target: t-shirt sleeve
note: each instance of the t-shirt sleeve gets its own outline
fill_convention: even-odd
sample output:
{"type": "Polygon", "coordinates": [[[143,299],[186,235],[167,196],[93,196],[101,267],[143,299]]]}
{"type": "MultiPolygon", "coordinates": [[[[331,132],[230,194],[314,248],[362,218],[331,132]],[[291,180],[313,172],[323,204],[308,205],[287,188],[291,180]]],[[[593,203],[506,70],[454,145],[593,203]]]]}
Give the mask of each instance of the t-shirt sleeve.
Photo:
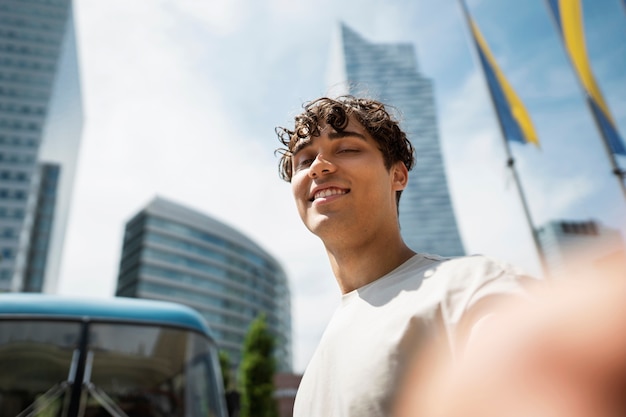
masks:
{"type": "Polygon", "coordinates": [[[468,311],[481,300],[495,296],[514,296],[527,297],[526,281],[534,279],[530,277],[520,269],[505,263],[482,256],[470,256],[445,262],[443,266],[448,271],[444,271],[448,280],[445,295],[442,301],[442,311],[447,324],[456,325],[468,311]]]}

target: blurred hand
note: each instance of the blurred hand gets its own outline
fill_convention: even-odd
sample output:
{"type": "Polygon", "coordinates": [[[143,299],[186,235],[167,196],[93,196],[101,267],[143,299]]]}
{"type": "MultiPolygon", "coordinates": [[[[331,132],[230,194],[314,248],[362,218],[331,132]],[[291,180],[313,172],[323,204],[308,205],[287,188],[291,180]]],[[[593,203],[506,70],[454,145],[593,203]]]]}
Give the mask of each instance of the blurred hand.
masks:
{"type": "Polygon", "coordinates": [[[452,360],[446,353],[448,348],[434,344],[424,353],[416,357],[400,387],[395,405],[394,417],[591,417],[626,416],[626,277],[610,279],[547,281],[531,290],[533,301],[522,300],[490,313],[474,328],[467,344],[459,355],[452,360]]]}

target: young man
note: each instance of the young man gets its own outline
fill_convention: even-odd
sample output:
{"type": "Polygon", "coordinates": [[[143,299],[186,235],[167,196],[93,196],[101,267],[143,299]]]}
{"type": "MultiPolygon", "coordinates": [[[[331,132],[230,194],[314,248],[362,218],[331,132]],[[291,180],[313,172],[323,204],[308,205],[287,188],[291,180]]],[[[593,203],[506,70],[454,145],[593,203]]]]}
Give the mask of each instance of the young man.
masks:
{"type": "Polygon", "coordinates": [[[436,255],[418,254],[406,245],[401,237],[398,219],[398,203],[414,161],[413,148],[399,125],[381,102],[345,96],[335,99],[321,98],[305,105],[303,113],[295,117],[295,126],[291,129],[278,127],[277,132],[285,148],[281,149],[280,175],[290,183],[299,213],[305,226],[322,240],[342,296],[341,304],[331,320],[303,377],[296,399],[294,413],[295,417],[364,416],[390,416],[398,382],[415,352],[434,339],[443,340],[452,355],[461,348],[473,329],[484,317],[493,302],[523,291],[516,270],[481,256],[444,259],[436,255]]]}

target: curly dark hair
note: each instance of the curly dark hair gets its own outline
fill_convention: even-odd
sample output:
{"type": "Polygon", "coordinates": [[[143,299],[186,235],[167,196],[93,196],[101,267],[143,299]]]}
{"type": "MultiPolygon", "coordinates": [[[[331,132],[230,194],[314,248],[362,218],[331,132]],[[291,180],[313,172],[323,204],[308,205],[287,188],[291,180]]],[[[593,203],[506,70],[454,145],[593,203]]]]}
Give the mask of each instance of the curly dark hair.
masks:
{"type": "Polygon", "coordinates": [[[412,169],[415,163],[413,147],[406,135],[399,127],[399,122],[392,116],[383,103],[369,98],[359,98],[349,95],[333,98],[323,97],[303,104],[304,111],[295,117],[295,125],[293,130],[277,126],[276,131],[279,141],[285,146],[276,150],[281,156],[279,164],[279,176],[285,181],[290,182],[292,177],[292,160],[294,147],[298,141],[320,135],[320,125],[327,124],[339,132],[344,130],[348,124],[350,116],[354,116],[357,120],[377,142],[383,156],[386,168],[390,169],[393,164],[399,161],[403,162],[408,170],[412,169]]]}

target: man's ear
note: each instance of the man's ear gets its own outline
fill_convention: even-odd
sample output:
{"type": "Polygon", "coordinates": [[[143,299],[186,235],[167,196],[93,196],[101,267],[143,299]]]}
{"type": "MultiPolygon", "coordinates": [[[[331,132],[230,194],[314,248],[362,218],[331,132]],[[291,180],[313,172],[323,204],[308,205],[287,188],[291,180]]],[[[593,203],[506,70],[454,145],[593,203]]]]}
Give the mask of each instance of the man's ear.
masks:
{"type": "Polygon", "coordinates": [[[392,173],[392,184],[394,191],[399,191],[405,189],[408,182],[408,170],[404,163],[398,161],[391,167],[392,173]]]}

